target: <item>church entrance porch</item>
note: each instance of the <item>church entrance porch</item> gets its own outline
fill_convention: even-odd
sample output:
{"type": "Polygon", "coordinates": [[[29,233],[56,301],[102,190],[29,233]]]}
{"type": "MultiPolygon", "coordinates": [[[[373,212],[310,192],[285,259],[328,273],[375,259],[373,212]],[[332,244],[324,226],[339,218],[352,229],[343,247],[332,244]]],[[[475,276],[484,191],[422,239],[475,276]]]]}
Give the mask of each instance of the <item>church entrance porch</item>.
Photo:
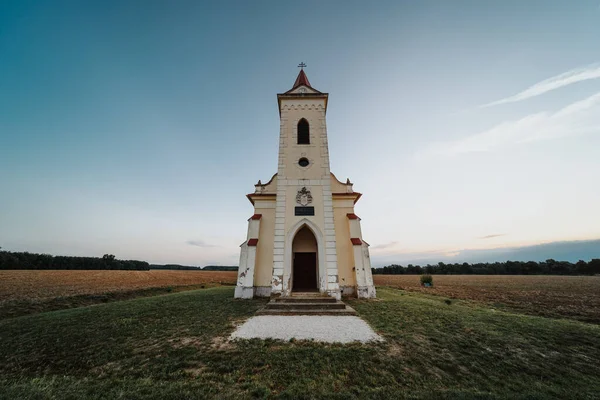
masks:
{"type": "Polygon", "coordinates": [[[317,241],[312,231],[307,226],[303,226],[295,235],[292,245],[293,258],[292,263],[292,290],[295,292],[301,292],[318,291],[318,275],[317,270],[318,266],[317,261],[318,254],[317,245],[317,241]]]}

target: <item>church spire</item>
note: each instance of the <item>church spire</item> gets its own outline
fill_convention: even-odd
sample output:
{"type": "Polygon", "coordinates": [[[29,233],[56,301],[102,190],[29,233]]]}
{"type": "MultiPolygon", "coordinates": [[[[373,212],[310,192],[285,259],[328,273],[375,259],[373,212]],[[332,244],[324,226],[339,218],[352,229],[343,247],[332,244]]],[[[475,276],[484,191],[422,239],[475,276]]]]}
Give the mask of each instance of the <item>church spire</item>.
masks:
{"type": "Polygon", "coordinates": [[[307,65],[303,62],[298,65],[301,69],[294,84],[294,85],[291,90],[292,90],[300,86],[304,86],[311,87],[310,83],[303,69],[307,65]]]}
{"type": "Polygon", "coordinates": [[[328,93],[323,93],[312,87],[304,70],[306,64],[302,62],[297,66],[301,69],[296,79],[292,88],[283,93],[277,95],[278,98],[280,117],[281,113],[282,99],[288,97],[304,97],[325,98],[324,107],[326,112],[327,106],[328,93]]]}

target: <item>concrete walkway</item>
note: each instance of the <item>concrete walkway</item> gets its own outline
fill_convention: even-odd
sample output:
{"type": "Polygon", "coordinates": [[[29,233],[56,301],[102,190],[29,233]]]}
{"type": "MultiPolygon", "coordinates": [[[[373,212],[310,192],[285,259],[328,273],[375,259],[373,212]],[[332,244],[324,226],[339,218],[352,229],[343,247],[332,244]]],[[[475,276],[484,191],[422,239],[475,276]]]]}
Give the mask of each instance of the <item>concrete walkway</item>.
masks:
{"type": "Polygon", "coordinates": [[[251,318],[237,328],[230,338],[235,339],[250,339],[254,338],[265,339],[269,338],[288,341],[293,338],[300,340],[312,340],[320,342],[336,343],[367,342],[384,340],[376,334],[366,322],[357,316],[300,316],[256,316],[251,318]]]}

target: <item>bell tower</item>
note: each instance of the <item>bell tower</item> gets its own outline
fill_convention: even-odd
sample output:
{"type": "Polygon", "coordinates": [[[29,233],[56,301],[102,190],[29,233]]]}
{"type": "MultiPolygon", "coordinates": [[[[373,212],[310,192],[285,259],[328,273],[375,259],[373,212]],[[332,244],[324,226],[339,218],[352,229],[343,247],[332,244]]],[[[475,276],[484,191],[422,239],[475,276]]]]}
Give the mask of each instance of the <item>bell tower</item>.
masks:
{"type": "Polygon", "coordinates": [[[240,260],[235,298],[287,296],[300,292],[317,292],[339,299],[343,296],[355,296],[361,298],[371,298],[377,296],[372,278],[368,244],[362,238],[360,219],[354,212],[354,206],[362,194],[354,191],[350,179],[340,182],[330,170],[326,117],[328,95],[312,87],[304,70],[305,64],[300,63],[301,69],[291,89],[277,95],[280,120],[278,171],[267,183],[257,182],[254,192],[247,195],[254,208],[254,213],[248,220],[247,240],[240,245],[240,260]]]}
{"type": "Polygon", "coordinates": [[[290,294],[294,279],[293,268],[296,257],[288,243],[305,223],[315,236],[317,241],[317,269],[318,289],[334,297],[340,298],[340,291],[338,275],[335,226],[334,221],[326,121],[328,94],[320,92],[312,87],[303,69],[305,65],[300,63],[301,69],[292,88],[286,92],[277,95],[280,115],[280,128],[277,191],[275,242],[272,284],[272,293],[290,294]]]}

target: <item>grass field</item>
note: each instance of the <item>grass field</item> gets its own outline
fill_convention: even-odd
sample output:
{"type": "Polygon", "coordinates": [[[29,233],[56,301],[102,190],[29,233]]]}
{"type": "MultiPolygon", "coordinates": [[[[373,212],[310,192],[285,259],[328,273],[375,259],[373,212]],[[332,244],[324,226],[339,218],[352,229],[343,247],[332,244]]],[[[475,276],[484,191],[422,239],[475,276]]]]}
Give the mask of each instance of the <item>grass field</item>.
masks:
{"type": "Polygon", "coordinates": [[[449,298],[471,300],[484,303],[493,307],[502,308],[534,315],[539,315],[551,317],[563,317],[596,323],[600,323],[600,276],[529,276],[451,275],[433,275],[434,286],[429,288],[421,287],[418,275],[373,275],[376,286],[386,286],[404,289],[410,291],[444,296],[449,298]]]}
{"type": "Polygon", "coordinates": [[[245,341],[229,343],[225,340],[237,323],[252,316],[265,300],[242,301],[233,299],[233,287],[216,287],[196,290],[0,320],[0,399],[126,399],[279,398],[286,399],[313,398],[334,399],[371,398],[461,398],[465,399],[498,398],[563,398],[594,399],[600,391],[600,326],[567,319],[556,319],[503,312],[468,301],[455,300],[447,304],[442,297],[381,287],[376,301],[350,301],[351,305],[385,338],[385,343],[365,345],[329,345],[307,342],[245,341]]]}
{"type": "Polygon", "coordinates": [[[140,271],[80,270],[0,270],[0,319],[39,312],[70,308],[106,302],[201,288],[220,285],[232,285],[236,283],[237,272],[223,271],[178,271],[162,270],[140,271]]]}

